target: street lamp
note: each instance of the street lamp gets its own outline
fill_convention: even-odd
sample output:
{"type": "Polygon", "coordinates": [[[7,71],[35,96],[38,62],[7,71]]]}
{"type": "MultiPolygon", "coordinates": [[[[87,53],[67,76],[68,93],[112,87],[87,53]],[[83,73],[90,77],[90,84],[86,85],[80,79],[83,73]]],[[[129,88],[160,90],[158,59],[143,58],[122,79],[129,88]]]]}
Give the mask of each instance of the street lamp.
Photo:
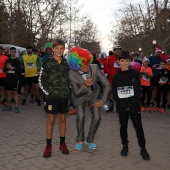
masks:
{"type": "Polygon", "coordinates": [[[142,48],[139,48],[138,51],[139,51],[139,55],[141,55],[142,48]]]}
{"type": "Polygon", "coordinates": [[[153,51],[154,49],[153,54],[154,56],[155,50],[155,49],[157,41],[155,40],[152,41],[153,47],[153,51]]]}

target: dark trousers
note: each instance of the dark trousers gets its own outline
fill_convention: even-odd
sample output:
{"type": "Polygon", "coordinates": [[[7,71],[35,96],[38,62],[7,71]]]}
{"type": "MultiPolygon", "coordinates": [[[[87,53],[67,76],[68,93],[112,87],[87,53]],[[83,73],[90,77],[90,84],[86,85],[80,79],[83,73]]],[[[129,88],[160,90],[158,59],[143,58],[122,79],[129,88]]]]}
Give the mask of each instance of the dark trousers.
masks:
{"type": "Polygon", "coordinates": [[[120,135],[122,142],[123,145],[127,145],[128,143],[128,136],[127,131],[128,121],[129,115],[130,115],[134,128],[135,128],[138,140],[138,143],[141,148],[145,148],[145,143],[146,143],[144,135],[143,126],[142,128],[141,113],[139,112],[135,112],[131,113],[124,111],[126,112],[123,112],[119,113],[120,130],[120,135]]]}
{"type": "Polygon", "coordinates": [[[164,108],[165,110],[166,106],[166,102],[168,87],[168,85],[159,85],[157,89],[157,107],[161,106],[160,105],[160,101],[161,95],[162,93],[162,102],[163,100],[162,104],[162,108],[164,108]]]}
{"type": "Polygon", "coordinates": [[[147,105],[149,108],[150,104],[151,94],[150,90],[150,86],[142,86],[142,92],[141,105],[144,106],[145,94],[147,94],[147,105]]]}

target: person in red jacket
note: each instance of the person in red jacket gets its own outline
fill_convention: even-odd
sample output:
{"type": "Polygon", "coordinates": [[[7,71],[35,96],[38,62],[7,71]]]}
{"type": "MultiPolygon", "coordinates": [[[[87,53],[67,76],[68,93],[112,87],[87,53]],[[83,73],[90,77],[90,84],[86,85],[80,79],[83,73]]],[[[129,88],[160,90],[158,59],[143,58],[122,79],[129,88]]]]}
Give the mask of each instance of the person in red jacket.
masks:
{"type": "MultiPolygon", "coordinates": [[[[121,46],[120,45],[116,45],[113,50],[114,50],[114,55],[108,57],[106,62],[105,69],[106,67],[106,72],[107,72],[110,84],[112,85],[112,81],[113,77],[117,72],[120,68],[119,64],[118,63],[118,59],[117,59],[120,54],[122,50],[121,46]]],[[[114,106],[113,99],[112,90],[111,88],[110,95],[110,99],[109,110],[107,112],[113,111],[114,106]]]]}
{"type": "Polygon", "coordinates": [[[165,61],[169,58],[167,54],[166,55],[164,51],[163,50],[161,55],[160,53],[160,56],[163,62],[164,61],[165,61]]]}
{"type": "Polygon", "coordinates": [[[100,64],[101,71],[105,74],[106,78],[107,76],[106,69],[105,65],[106,65],[107,58],[106,57],[107,54],[105,52],[101,52],[100,55],[101,56],[97,59],[100,64]]]}
{"type": "Polygon", "coordinates": [[[3,69],[4,69],[5,63],[8,58],[7,56],[3,55],[3,48],[4,47],[0,46],[0,98],[1,96],[0,100],[0,104],[3,104],[4,103],[5,95],[4,86],[6,74],[3,69]]]}

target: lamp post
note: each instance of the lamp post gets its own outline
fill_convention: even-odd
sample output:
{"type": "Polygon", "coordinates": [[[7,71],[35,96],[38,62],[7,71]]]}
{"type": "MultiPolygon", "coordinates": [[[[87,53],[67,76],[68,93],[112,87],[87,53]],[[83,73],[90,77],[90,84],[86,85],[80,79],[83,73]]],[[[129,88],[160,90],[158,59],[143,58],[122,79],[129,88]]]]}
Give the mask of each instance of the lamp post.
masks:
{"type": "Polygon", "coordinates": [[[139,48],[138,51],[139,51],[139,55],[141,55],[142,48],[139,48]]]}
{"type": "Polygon", "coordinates": [[[153,54],[154,56],[155,52],[155,49],[157,41],[155,40],[152,41],[153,47],[153,51],[154,49],[153,54]]]}

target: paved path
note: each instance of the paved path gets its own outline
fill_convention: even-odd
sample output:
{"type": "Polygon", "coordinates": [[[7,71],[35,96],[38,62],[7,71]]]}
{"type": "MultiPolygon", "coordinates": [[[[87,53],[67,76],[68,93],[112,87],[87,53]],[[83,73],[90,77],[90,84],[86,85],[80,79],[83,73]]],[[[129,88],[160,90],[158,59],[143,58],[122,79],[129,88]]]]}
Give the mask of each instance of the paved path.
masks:
{"type": "MultiPolygon", "coordinates": [[[[52,157],[47,159],[42,157],[45,145],[45,124],[46,120],[45,115],[43,112],[43,106],[39,107],[34,103],[29,103],[27,102],[25,106],[20,106],[20,113],[14,113],[13,111],[5,112],[0,111],[0,170],[88,170],[154,170],[170,170],[170,109],[166,115],[161,115],[158,113],[148,113],[146,112],[142,113],[142,117],[146,140],[147,140],[147,149],[151,157],[151,161],[145,161],[141,158],[136,136],[134,129],[130,120],[128,129],[129,137],[129,155],[125,158],[120,156],[120,151],[122,147],[119,135],[119,125],[117,112],[107,113],[103,110],[101,123],[95,138],[98,147],[97,150],[91,150],[85,145],[83,151],[78,151],[74,148],[76,132],[75,120],[76,116],[74,115],[67,115],[67,130],[66,141],[71,154],[67,155],[63,155],[59,149],[59,140],[58,125],[57,120],[54,128],[53,139],[53,148],[52,157]]],[[[90,114],[87,107],[86,120],[86,124],[85,128],[87,133],[90,122],[90,114]]]]}

